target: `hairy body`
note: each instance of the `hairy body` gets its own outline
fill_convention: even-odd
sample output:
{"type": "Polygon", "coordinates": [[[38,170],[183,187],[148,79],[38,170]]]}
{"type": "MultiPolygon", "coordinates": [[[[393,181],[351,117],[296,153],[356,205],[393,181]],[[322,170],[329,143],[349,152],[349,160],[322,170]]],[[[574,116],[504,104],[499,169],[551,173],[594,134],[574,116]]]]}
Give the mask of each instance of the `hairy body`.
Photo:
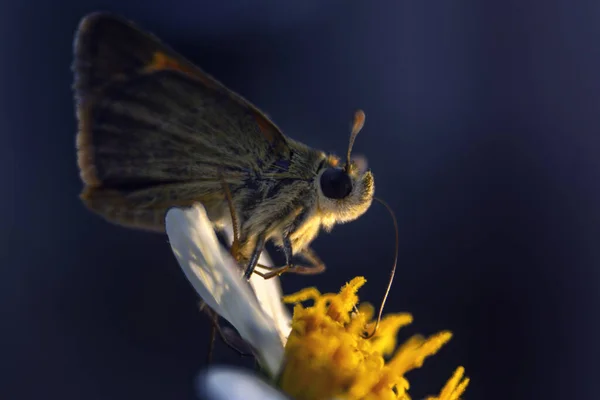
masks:
{"type": "Polygon", "coordinates": [[[321,228],[329,230],[335,224],[355,219],[367,210],[373,198],[374,184],[371,171],[360,171],[350,160],[342,170],[339,159],[286,137],[270,119],[244,99],[231,91],[156,39],[125,20],[106,14],[92,14],[82,21],[76,38],[74,71],[79,129],[77,137],[78,163],[85,186],[81,198],[88,208],[110,221],[124,226],[156,231],[164,231],[164,217],[168,208],[200,202],[204,205],[211,220],[218,229],[232,222],[231,215],[237,216],[239,235],[236,251],[239,262],[254,264],[267,239],[283,247],[290,264],[292,254],[305,252],[321,228]],[[226,200],[224,184],[231,193],[231,204],[226,200]]]}

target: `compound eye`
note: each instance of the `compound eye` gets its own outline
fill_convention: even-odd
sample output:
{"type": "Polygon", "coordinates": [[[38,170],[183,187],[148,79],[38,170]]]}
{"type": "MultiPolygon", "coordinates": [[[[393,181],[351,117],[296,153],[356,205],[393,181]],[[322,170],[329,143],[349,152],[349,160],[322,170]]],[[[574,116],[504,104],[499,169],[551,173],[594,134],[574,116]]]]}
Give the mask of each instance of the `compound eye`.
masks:
{"type": "Polygon", "coordinates": [[[320,180],[321,190],[326,197],[333,199],[342,199],[348,196],[352,190],[352,182],[350,177],[343,169],[337,168],[329,168],[323,172],[320,180]]]}

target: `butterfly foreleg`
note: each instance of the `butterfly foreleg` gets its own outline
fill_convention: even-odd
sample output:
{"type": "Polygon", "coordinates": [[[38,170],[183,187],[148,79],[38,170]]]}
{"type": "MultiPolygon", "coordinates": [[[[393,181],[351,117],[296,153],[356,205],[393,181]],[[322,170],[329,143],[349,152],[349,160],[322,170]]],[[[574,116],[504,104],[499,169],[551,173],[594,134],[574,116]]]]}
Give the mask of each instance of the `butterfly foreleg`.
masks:
{"type": "Polygon", "coordinates": [[[324,264],[312,249],[306,247],[299,251],[297,254],[309,262],[310,266],[297,265],[292,261],[293,253],[292,235],[306,223],[311,215],[309,207],[305,207],[297,216],[286,230],[282,242],[282,246],[286,260],[286,265],[282,267],[271,269],[271,271],[265,274],[262,274],[263,278],[268,279],[282,274],[286,272],[291,272],[299,274],[317,274],[322,272],[326,269],[324,264]]]}

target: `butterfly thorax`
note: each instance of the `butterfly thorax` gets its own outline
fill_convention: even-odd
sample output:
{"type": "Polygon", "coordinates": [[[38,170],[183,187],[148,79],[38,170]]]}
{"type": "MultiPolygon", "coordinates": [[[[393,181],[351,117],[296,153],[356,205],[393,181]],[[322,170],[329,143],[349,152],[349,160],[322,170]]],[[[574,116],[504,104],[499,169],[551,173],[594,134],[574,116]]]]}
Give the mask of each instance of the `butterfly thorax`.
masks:
{"type": "MultiPolygon", "coordinates": [[[[302,250],[313,240],[320,230],[322,217],[317,206],[318,191],[317,180],[320,170],[328,165],[328,157],[321,151],[310,148],[301,143],[288,139],[290,152],[284,157],[277,158],[242,181],[230,188],[240,232],[240,251],[247,256],[251,253],[257,236],[263,235],[266,240],[271,240],[278,245],[282,245],[283,237],[290,235],[294,253],[302,250]]],[[[216,219],[217,223],[226,224],[231,222],[228,202],[223,202],[219,212],[221,219],[216,219]]]]}

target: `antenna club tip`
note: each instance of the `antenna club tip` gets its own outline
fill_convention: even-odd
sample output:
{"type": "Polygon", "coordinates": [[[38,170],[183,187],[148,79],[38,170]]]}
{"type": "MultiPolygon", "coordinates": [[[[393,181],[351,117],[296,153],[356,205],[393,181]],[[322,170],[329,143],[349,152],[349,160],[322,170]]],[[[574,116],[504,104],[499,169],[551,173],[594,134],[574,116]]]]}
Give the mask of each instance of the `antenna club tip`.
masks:
{"type": "Polygon", "coordinates": [[[355,112],[348,148],[346,164],[344,168],[348,173],[351,167],[351,160],[350,158],[354,141],[356,137],[363,127],[365,120],[365,113],[360,109],[355,112]]]}
{"type": "Polygon", "coordinates": [[[354,118],[353,131],[355,132],[360,131],[363,127],[365,122],[366,116],[364,112],[365,111],[358,109],[355,113],[354,118]]]}

